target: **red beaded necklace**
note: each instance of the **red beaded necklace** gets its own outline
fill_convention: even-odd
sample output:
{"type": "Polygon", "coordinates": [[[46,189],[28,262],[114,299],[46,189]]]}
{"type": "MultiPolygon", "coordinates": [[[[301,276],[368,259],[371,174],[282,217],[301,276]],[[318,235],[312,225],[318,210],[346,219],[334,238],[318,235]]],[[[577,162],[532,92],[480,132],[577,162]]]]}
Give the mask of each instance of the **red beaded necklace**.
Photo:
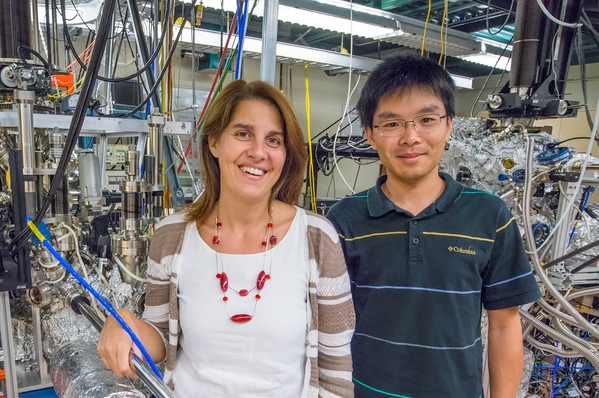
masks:
{"type": "Polygon", "coordinates": [[[262,269],[258,274],[255,286],[250,289],[236,289],[230,286],[228,276],[224,270],[224,266],[222,258],[222,244],[220,230],[222,225],[217,212],[215,226],[215,233],[213,237],[212,242],[216,248],[217,258],[216,262],[217,266],[217,272],[216,277],[219,281],[223,296],[222,300],[226,303],[227,314],[232,321],[241,323],[250,321],[252,319],[256,309],[257,303],[261,298],[260,293],[264,286],[267,280],[270,280],[270,275],[272,267],[272,254],[271,254],[268,274],[265,270],[266,259],[268,250],[276,245],[277,239],[273,232],[272,213],[272,207],[266,228],[265,235],[261,243],[264,255],[262,269]],[[248,314],[242,313],[230,315],[228,308],[228,302],[227,291],[230,289],[241,296],[245,297],[255,290],[257,291],[254,297],[255,301],[254,308],[252,314],[248,314]]]}

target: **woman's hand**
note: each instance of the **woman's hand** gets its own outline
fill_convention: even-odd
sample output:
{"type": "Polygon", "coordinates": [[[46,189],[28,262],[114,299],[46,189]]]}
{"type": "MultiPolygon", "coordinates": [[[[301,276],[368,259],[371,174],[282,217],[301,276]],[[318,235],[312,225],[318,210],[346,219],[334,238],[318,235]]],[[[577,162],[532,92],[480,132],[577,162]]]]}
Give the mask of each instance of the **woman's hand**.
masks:
{"type": "MultiPolygon", "coordinates": [[[[114,317],[110,315],[105,322],[99,338],[98,347],[98,352],[105,366],[113,371],[117,377],[121,378],[125,376],[132,378],[138,378],[132,363],[132,353],[141,357],[141,353],[127,332],[122,327],[114,317]]],[[[136,322],[144,322],[137,318],[128,310],[121,309],[116,312],[124,319],[134,333],[139,337],[139,331],[136,322]]]]}

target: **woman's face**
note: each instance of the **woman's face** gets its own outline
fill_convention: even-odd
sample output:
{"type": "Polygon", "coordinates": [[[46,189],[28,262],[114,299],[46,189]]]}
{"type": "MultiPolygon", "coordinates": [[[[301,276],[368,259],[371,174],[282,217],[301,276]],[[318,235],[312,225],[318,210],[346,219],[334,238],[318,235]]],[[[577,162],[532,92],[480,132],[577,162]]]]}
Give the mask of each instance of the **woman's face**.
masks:
{"type": "Polygon", "coordinates": [[[211,154],[218,159],[220,169],[221,197],[228,195],[245,201],[245,203],[270,199],[273,185],[279,180],[286,158],[286,149],[284,144],[283,121],[279,112],[274,106],[258,100],[242,101],[238,106],[229,124],[224,130],[219,139],[210,138],[209,142],[211,154]]]}

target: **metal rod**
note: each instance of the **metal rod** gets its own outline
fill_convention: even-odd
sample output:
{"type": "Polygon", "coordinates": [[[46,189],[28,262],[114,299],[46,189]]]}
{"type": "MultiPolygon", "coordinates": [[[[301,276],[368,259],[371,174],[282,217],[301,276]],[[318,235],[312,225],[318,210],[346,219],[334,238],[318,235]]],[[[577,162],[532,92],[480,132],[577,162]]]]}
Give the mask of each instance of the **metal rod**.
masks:
{"type": "Polygon", "coordinates": [[[273,85],[276,73],[276,53],[278,22],[278,14],[279,0],[266,0],[264,4],[264,15],[262,27],[262,50],[260,74],[260,80],[267,82],[273,85]]]}
{"type": "Polygon", "coordinates": [[[15,358],[16,358],[14,350],[9,296],[8,292],[0,292],[0,338],[3,342],[4,362],[4,366],[7,397],[18,397],[17,374],[16,376],[15,358]]]}
{"type": "Polygon", "coordinates": [[[48,380],[48,366],[44,358],[43,353],[42,339],[41,320],[41,313],[40,308],[32,307],[32,323],[33,331],[34,349],[39,368],[39,372],[40,380],[43,381],[48,380]]]}
{"type": "MultiPolygon", "coordinates": [[[[14,90],[14,97],[17,103],[19,119],[19,143],[22,153],[23,171],[23,175],[32,177],[35,166],[33,108],[35,100],[35,94],[33,91],[19,90],[14,90]]],[[[37,209],[36,191],[35,182],[27,179],[24,183],[26,208],[27,214],[35,214],[37,209]]]]}
{"type": "MultiPolygon", "coordinates": [[[[172,392],[164,382],[158,378],[146,364],[138,357],[134,354],[133,359],[133,364],[137,374],[150,390],[154,394],[159,398],[175,398],[172,392]]],[[[81,300],[78,300],[77,305],[79,310],[92,325],[97,330],[100,332],[104,323],[97,314],[91,307],[81,300]]]]}
{"type": "Polygon", "coordinates": [[[162,181],[162,168],[163,146],[163,131],[166,120],[163,115],[154,114],[149,117],[148,122],[150,131],[147,144],[148,150],[146,151],[147,155],[154,156],[155,161],[154,164],[154,170],[150,171],[154,179],[151,181],[146,181],[154,185],[160,185],[162,181]]]}

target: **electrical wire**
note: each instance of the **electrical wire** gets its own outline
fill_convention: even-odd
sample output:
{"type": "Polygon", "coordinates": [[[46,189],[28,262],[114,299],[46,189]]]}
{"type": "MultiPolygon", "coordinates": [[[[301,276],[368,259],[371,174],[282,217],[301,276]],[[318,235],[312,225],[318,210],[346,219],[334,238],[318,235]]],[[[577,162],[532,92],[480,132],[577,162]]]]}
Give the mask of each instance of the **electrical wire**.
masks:
{"type": "Polygon", "coordinates": [[[421,50],[421,56],[424,56],[426,39],[427,29],[429,21],[432,8],[432,0],[428,0],[428,9],[427,16],[426,16],[424,28],[423,35],[421,50]]]}
{"type": "MultiPolygon", "coordinates": [[[[488,75],[471,108],[470,117],[474,117],[474,110],[476,106],[492,75],[499,62],[503,56],[505,52],[510,45],[513,40],[513,35],[503,49],[501,53],[488,75]]],[[[503,76],[504,70],[498,80],[496,87],[496,89],[503,76]]],[[[483,104],[485,103],[487,102],[483,102],[483,104]]]]}
{"type": "Polygon", "coordinates": [[[30,66],[29,65],[26,59],[22,53],[23,49],[24,50],[35,56],[37,58],[42,62],[46,70],[50,71],[50,66],[48,62],[36,51],[29,47],[25,45],[19,45],[17,48],[17,52],[22,60],[26,66],[30,66]]]}
{"type": "Polygon", "coordinates": [[[576,41],[576,52],[579,60],[579,64],[581,76],[581,86],[583,95],[584,105],[586,118],[590,129],[592,129],[593,123],[588,104],[587,80],[586,73],[586,64],[584,52],[583,47],[582,32],[582,28],[578,26],[577,30],[576,41]]]}
{"type": "Polygon", "coordinates": [[[236,67],[234,75],[235,81],[241,77],[241,72],[243,51],[243,47],[247,24],[248,20],[248,16],[249,0],[240,0],[238,3],[237,13],[243,16],[240,18],[239,29],[239,41],[237,54],[236,67]]]}
{"type": "Polygon", "coordinates": [[[191,6],[185,14],[183,20],[182,24],[180,28],[170,51],[164,63],[165,66],[162,69],[154,85],[144,100],[137,106],[132,110],[125,114],[116,116],[114,117],[126,118],[134,115],[144,107],[148,102],[161,84],[164,74],[168,71],[170,62],[175,51],[180,38],[184,29],[183,27],[188,20],[190,16],[190,12],[195,6],[196,0],[192,0],[191,6]]]}
{"type": "Polygon", "coordinates": [[[113,257],[118,266],[128,275],[135,280],[146,284],[147,280],[136,275],[128,269],[118,256],[113,256],[113,257]]]}
{"type": "MultiPolygon", "coordinates": [[[[85,280],[88,280],[89,278],[86,267],[86,265],[81,256],[79,246],[79,242],[78,237],[73,229],[65,223],[62,223],[60,226],[65,228],[73,238],[75,246],[75,251],[77,259],[81,267],[85,280]]],[[[97,306],[95,298],[93,298],[91,303],[92,307],[101,318],[104,318],[103,314],[99,310],[97,306]]]]}
{"type": "Polygon", "coordinates": [[[181,156],[187,168],[188,172],[190,176],[191,182],[197,196],[199,193],[197,185],[196,187],[194,175],[192,174],[192,170],[188,162],[187,157],[184,152],[183,146],[181,142],[181,140],[179,136],[177,136],[178,144],[181,151],[181,156]]]}
{"type": "MultiPolygon", "coordinates": [[[[96,78],[99,80],[111,83],[115,83],[129,80],[138,77],[148,69],[152,67],[154,61],[159,54],[163,44],[167,29],[163,29],[159,42],[154,52],[142,67],[141,69],[128,76],[117,78],[111,78],[99,76],[96,78]]],[[[87,70],[86,64],[79,56],[76,52],[74,45],[69,35],[67,23],[65,16],[61,14],[63,18],[63,28],[64,36],[69,48],[73,50],[72,53],[75,59],[83,70],[87,70]]],[[[167,6],[170,8],[173,0],[167,0],[167,6]]],[[[65,10],[65,0],[61,0],[61,5],[65,10]]],[[[191,0],[194,5],[197,0],[191,0]]],[[[174,48],[176,46],[177,40],[175,42],[174,48]]],[[[188,15],[189,11],[185,14],[188,15]]],[[[184,17],[184,23],[186,20],[184,17]]]]}
{"type": "MultiPolygon", "coordinates": [[[[352,146],[351,140],[350,140],[353,135],[353,122],[359,119],[359,116],[354,118],[353,121],[350,117],[350,111],[347,110],[349,102],[350,102],[353,95],[361,79],[361,73],[358,73],[358,78],[353,88],[348,94],[346,101],[346,105],[344,109],[344,118],[347,117],[348,123],[345,127],[338,126],[338,132],[340,132],[346,128],[350,127],[349,128],[348,145],[352,146]]],[[[348,90],[351,83],[351,73],[350,75],[350,80],[348,84],[348,90]]],[[[337,135],[339,133],[336,133],[336,137],[337,135]]]]}
{"type": "Polygon", "coordinates": [[[311,210],[315,213],[317,212],[316,195],[315,169],[314,167],[312,145],[311,129],[310,106],[309,83],[309,76],[308,71],[309,63],[305,61],[304,66],[305,94],[306,119],[307,121],[307,132],[309,155],[308,180],[307,189],[308,187],[308,193],[310,197],[311,210]]]}
{"type": "Polygon", "coordinates": [[[486,11],[486,28],[489,34],[494,35],[496,35],[503,31],[511,15],[511,14],[515,0],[512,0],[510,6],[509,10],[507,14],[506,18],[500,28],[495,32],[491,32],[489,25],[489,10],[491,6],[491,0],[488,0],[486,11]]]}
{"type": "Polygon", "coordinates": [[[537,3],[540,8],[547,18],[558,25],[570,28],[576,28],[582,24],[580,23],[569,23],[559,20],[551,15],[550,13],[544,5],[542,1],[543,0],[536,0],[537,3]]]}
{"type": "Polygon", "coordinates": [[[448,0],[444,0],[444,6],[441,26],[440,35],[441,47],[441,51],[438,62],[438,65],[441,65],[443,58],[444,60],[445,54],[445,50],[446,52],[445,45],[446,45],[444,35],[444,30],[447,31],[447,27],[446,22],[448,10],[448,0]]]}
{"type": "MultiPolygon", "coordinates": [[[[347,111],[351,97],[358,83],[360,78],[359,77],[353,90],[351,90],[351,74],[352,70],[353,50],[353,2],[354,1],[350,0],[350,43],[349,73],[348,92],[345,105],[344,114],[347,114],[347,111]]],[[[333,159],[335,164],[335,168],[339,174],[342,180],[350,190],[353,195],[354,191],[345,178],[345,177],[338,166],[337,161],[336,150],[336,146],[337,140],[339,136],[341,125],[339,125],[336,132],[333,143],[333,159]]],[[[350,138],[351,136],[353,126],[350,122],[350,138]]],[[[316,187],[313,188],[316,190],[316,187]]],[[[311,141],[310,146],[311,148],[311,141]]]]}
{"type": "Polygon", "coordinates": [[[160,372],[154,363],[151,357],[141,342],[128,325],[110,304],[107,300],[102,297],[85,279],[81,277],[69,263],[58,253],[47,239],[39,230],[30,217],[27,217],[27,223],[30,229],[40,241],[48,251],[50,251],[53,255],[77,281],[91,293],[104,307],[117,321],[130,336],[140,351],[155,374],[162,380],[160,372]]]}
{"type": "Polygon", "coordinates": [[[562,28],[558,28],[555,33],[554,37],[552,41],[552,47],[551,66],[551,70],[554,76],[554,80],[555,84],[554,83],[555,90],[557,94],[556,98],[561,99],[561,95],[559,89],[559,85],[558,76],[557,72],[555,68],[556,56],[556,52],[557,50],[556,45],[557,39],[560,33],[562,28]]]}

